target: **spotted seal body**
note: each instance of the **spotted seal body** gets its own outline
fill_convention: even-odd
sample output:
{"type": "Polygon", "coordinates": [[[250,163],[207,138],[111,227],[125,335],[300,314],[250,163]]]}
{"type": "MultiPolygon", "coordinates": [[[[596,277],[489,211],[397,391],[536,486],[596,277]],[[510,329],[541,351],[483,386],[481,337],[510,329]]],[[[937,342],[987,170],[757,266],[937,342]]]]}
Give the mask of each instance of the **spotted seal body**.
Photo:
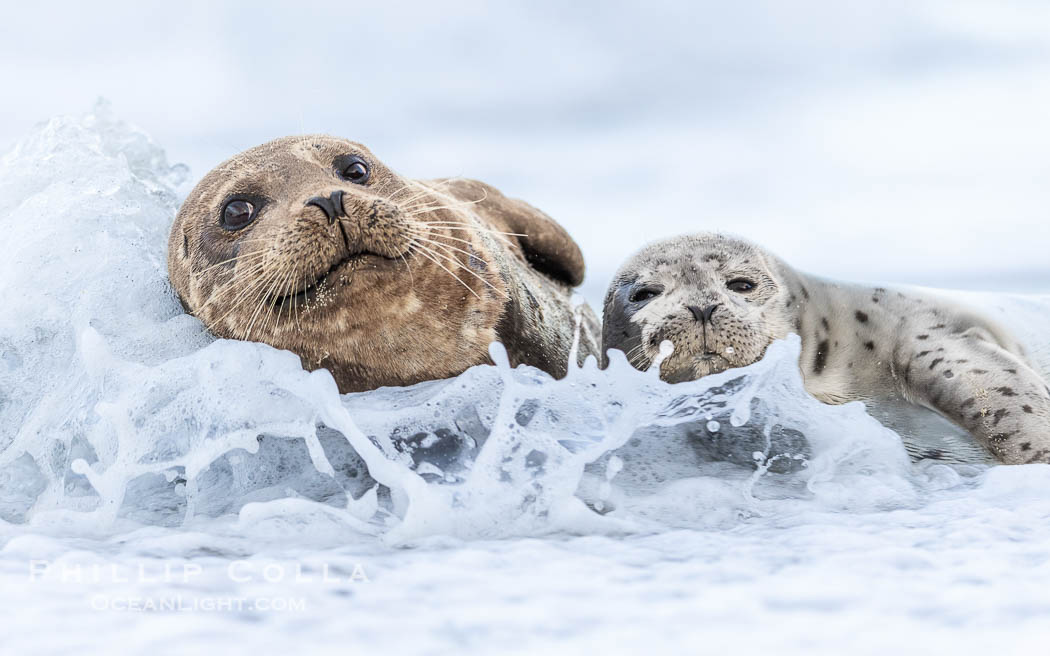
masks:
{"type": "MultiPolygon", "coordinates": [[[[449,377],[488,360],[488,344],[499,340],[506,347],[512,364],[530,364],[557,376],[565,374],[576,321],[570,295],[585,273],[581,250],[561,227],[542,212],[483,183],[464,179],[416,180],[400,177],[360,144],[325,135],[282,138],[238,154],[205,175],[179,210],[170,234],[168,260],[170,280],[184,306],[221,337],[261,341],[299,354],[306,368],[329,368],[343,393],[449,377]]],[[[579,357],[597,353],[597,320],[586,305],[577,312],[581,323],[579,357]]]]}
{"type": "Polygon", "coordinates": [[[803,340],[799,363],[807,391],[820,400],[833,405],[859,399],[877,409],[876,416],[892,419],[899,409],[926,408],[949,420],[967,438],[962,442],[950,439],[939,449],[910,448],[915,456],[974,461],[987,454],[1006,464],[1050,462],[1050,391],[1042,374],[1031,365],[1020,342],[983,312],[928,294],[849,284],[802,274],[763,249],[745,241],[703,232],[649,245],[629,260],[616,275],[604,301],[603,348],[624,350],[633,366],[645,369],[653,362],[662,341],[670,340],[676,349],[661,365],[661,376],[671,382],[689,380],[758,361],[772,341],[796,332],[803,340]]]}

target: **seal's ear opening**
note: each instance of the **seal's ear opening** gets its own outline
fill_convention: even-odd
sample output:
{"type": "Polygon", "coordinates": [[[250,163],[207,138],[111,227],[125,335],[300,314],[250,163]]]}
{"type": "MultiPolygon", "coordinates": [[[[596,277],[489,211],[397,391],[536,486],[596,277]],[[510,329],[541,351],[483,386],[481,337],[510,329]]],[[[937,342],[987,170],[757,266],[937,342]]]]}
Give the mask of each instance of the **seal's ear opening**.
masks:
{"type": "Polygon", "coordinates": [[[476,204],[477,210],[499,226],[501,230],[514,234],[528,263],[539,272],[555,280],[574,287],[582,283],[585,271],[583,255],[578,246],[565,230],[546,214],[523,201],[507,197],[494,187],[478,181],[466,179],[457,179],[450,182],[449,189],[458,197],[476,204]]]}

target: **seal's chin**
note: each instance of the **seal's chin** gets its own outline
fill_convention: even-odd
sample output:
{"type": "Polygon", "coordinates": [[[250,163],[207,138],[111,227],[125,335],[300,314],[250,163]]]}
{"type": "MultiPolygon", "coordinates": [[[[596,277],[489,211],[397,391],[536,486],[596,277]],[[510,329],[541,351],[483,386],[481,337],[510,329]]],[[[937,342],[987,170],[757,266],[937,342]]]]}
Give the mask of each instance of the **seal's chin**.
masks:
{"type": "Polygon", "coordinates": [[[705,352],[695,357],[693,364],[694,378],[698,378],[727,370],[735,366],[720,354],[712,352],[705,352]]]}
{"type": "Polygon", "coordinates": [[[722,355],[714,352],[705,352],[682,357],[672,357],[662,365],[660,375],[661,379],[669,383],[677,383],[695,380],[713,374],[722,372],[740,365],[730,361],[722,355]]]}

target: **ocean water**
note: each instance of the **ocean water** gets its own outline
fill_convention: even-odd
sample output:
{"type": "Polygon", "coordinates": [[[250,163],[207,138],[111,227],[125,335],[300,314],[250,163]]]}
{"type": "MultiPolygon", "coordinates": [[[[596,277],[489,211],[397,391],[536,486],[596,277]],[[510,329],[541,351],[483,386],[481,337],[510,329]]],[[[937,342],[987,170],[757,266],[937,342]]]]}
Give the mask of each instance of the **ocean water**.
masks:
{"type": "MultiPolygon", "coordinates": [[[[534,369],[509,367],[499,346],[492,347],[494,366],[475,367],[454,379],[342,396],[326,371],[304,372],[296,356],[260,344],[216,340],[182,310],[167,284],[164,251],[170,222],[190,182],[187,168],[167,163],[163,150],[101,105],[86,116],[55,118],[25,137],[0,161],[0,230],[7,248],[0,262],[0,514],[1,652],[190,653],[203,650],[327,653],[522,653],[540,649],[603,653],[830,653],[1046,651],[1050,621],[1050,466],[996,467],[909,461],[898,436],[868,416],[862,404],[823,406],[805,393],[797,368],[798,338],[778,342],[755,365],[673,387],[615,357],[605,372],[589,361],[559,382],[534,369]]],[[[1031,297],[999,304],[1024,308],[1028,331],[1037,336],[1046,298],[1031,297]]]]}

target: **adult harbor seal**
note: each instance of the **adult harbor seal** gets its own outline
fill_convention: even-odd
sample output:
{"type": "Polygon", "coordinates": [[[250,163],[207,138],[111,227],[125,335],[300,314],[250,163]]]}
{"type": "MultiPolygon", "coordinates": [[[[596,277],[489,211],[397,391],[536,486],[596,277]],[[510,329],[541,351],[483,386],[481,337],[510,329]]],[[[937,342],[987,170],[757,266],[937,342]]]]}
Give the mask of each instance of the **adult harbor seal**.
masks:
{"type": "Polygon", "coordinates": [[[919,407],[935,411],[971,438],[947,448],[953,453],[924,450],[918,436],[902,435],[913,456],[977,461],[989,453],[1002,463],[1050,463],[1050,391],[1042,374],[1030,363],[1020,342],[979,308],[969,308],[932,294],[843,283],[801,273],[756,245],[724,235],[701,233],[649,244],[620,268],[605,298],[602,350],[621,349],[635,367],[645,369],[653,362],[664,339],[672,341],[675,350],[661,365],[660,376],[670,382],[689,380],[758,361],[772,341],[796,332],[802,339],[800,366],[808,393],[830,405],[860,399],[877,408],[892,426],[896,410],[919,407]]]}
{"type": "MultiPolygon", "coordinates": [[[[465,179],[415,180],[397,175],[360,144],[324,135],[281,138],[238,154],[208,173],[193,189],[178,212],[169,237],[168,275],[185,308],[220,337],[260,341],[299,354],[306,368],[329,368],[342,393],[451,377],[488,360],[489,343],[503,342],[512,364],[530,364],[558,377],[565,374],[576,322],[570,296],[585,274],[582,253],[566,231],[542,212],[483,183],[465,179]]],[[[598,353],[598,321],[588,306],[577,311],[580,318],[579,358],[598,353]]]]}

